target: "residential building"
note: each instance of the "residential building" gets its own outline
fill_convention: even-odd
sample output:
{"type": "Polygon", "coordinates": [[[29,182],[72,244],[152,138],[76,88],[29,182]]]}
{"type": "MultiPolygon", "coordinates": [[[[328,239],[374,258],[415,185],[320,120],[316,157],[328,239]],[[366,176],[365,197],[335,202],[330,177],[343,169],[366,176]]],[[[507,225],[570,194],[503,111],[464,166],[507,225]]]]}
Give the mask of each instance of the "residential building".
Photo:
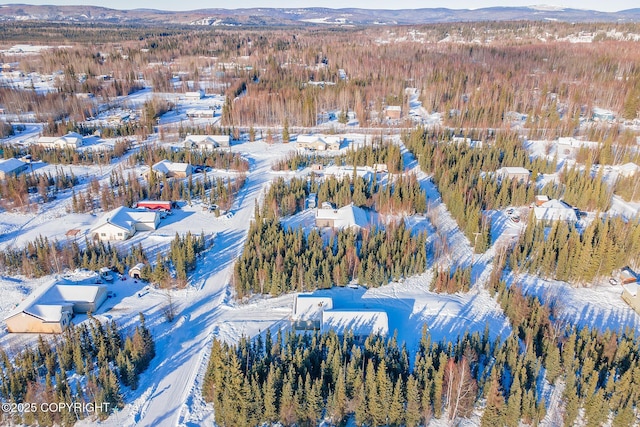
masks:
{"type": "Polygon", "coordinates": [[[574,223],[578,220],[575,209],[563,201],[555,199],[553,199],[543,203],[539,206],[534,207],[534,214],[537,220],[542,221],[564,221],[574,223]]]}
{"type": "Polygon", "coordinates": [[[510,180],[515,179],[520,182],[528,183],[530,178],[530,171],[523,167],[503,167],[495,171],[496,175],[499,179],[504,180],[510,180]]]}
{"type": "Polygon", "coordinates": [[[221,147],[230,147],[230,135],[188,135],[185,139],[184,143],[184,147],[190,149],[194,149],[207,151],[211,151],[216,148],[221,147]]]}
{"type": "Polygon", "coordinates": [[[369,222],[366,212],[361,208],[360,208],[351,204],[338,209],[328,208],[317,208],[315,222],[316,227],[328,227],[340,229],[346,228],[355,229],[365,228],[369,223],[369,222]]]}
{"type": "Polygon", "coordinates": [[[329,136],[323,135],[317,134],[319,135],[298,135],[296,141],[298,147],[311,150],[320,151],[330,150],[335,151],[339,150],[342,142],[342,138],[335,136],[329,136]]]}
{"type": "Polygon", "coordinates": [[[156,211],[130,209],[125,207],[120,207],[104,214],[90,231],[92,238],[105,241],[118,240],[125,240],[131,237],[138,231],[149,231],[157,229],[160,221],[160,217],[156,211]]]}
{"type": "Polygon", "coordinates": [[[0,180],[3,180],[10,176],[17,176],[21,172],[26,169],[27,165],[26,163],[18,159],[14,158],[4,160],[0,160],[0,180]]]}
{"type": "Polygon", "coordinates": [[[76,149],[83,145],[83,138],[79,133],[72,132],[60,137],[47,137],[43,136],[38,139],[36,143],[37,144],[45,148],[54,148],[58,149],[71,148],[76,149]]]}
{"type": "Polygon", "coordinates": [[[101,285],[75,285],[59,283],[54,281],[49,284],[40,287],[30,295],[11,312],[5,320],[9,332],[20,333],[62,333],[71,323],[71,319],[75,313],[85,313],[90,312],[95,313],[107,298],[107,286],[101,285]]]}
{"type": "MultiPolygon", "coordinates": [[[[190,164],[186,163],[171,162],[167,160],[162,160],[152,166],[151,170],[161,177],[174,178],[186,178],[192,174],[192,167],[190,164]]],[[[145,174],[148,175],[149,171],[145,174]]]]}

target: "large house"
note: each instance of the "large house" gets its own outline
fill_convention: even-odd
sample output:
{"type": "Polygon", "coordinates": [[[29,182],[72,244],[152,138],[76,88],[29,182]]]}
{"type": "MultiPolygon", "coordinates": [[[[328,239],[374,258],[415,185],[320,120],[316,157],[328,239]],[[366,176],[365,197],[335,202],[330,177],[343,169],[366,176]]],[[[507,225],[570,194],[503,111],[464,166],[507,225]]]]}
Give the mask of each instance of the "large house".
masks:
{"type": "Polygon", "coordinates": [[[74,313],[96,312],[107,297],[107,287],[103,285],[78,285],[64,284],[54,281],[47,285],[43,285],[30,295],[11,312],[5,319],[8,331],[16,333],[61,333],[69,326],[74,313]]]}
{"type": "Polygon", "coordinates": [[[104,214],[98,221],[96,225],[91,229],[91,236],[95,239],[106,241],[115,240],[125,240],[131,237],[138,231],[149,231],[157,229],[160,221],[160,217],[156,211],[130,209],[125,207],[120,207],[104,214]]]}
{"type": "Polygon", "coordinates": [[[47,137],[43,136],[38,139],[36,143],[37,144],[45,148],[55,148],[59,149],[70,148],[76,149],[83,145],[83,138],[79,133],[72,132],[60,137],[47,137]]]}
{"type": "Polygon", "coordinates": [[[184,147],[188,149],[194,149],[207,151],[211,151],[216,148],[221,147],[230,147],[230,135],[190,135],[186,137],[184,143],[184,147]]]}
{"type": "MultiPolygon", "coordinates": [[[[171,162],[167,160],[162,160],[152,166],[151,170],[162,177],[173,178],[186,178],[192,174],[192,166],[187,163],[183,163],[171,162]]],[[[149,172],[147,170],[147,175],[149,172]]]]}
{"type": "Polygon", "coordinates": [[[528,183],[530,176],[530,171],[523,167],[503,167],[496,170],[496,176],[503,180],[510,180],[515,179],[520,182],[528,183]]]}
{"type": "Polygon", "coordinates": [[[301,148],[318,151],[332,150],[335,151],[339,150],[342,142],[342,138],[335,136],[329,136],[323,135],[317,134],[319,135],[298,135],[296,139],[296,143],[299,148],[301,148]]]}
{"type": "Polygon", "coordinates": [[[569,205],[563,201],[555,199],[552,199],[534,207],[534,214],[537,220],[542,221],[564,221],[574,223],[578,220],[575,210],[569,205]]]}
{"type": "Polygon", "coordinates": [[[26,164],[20,160],[15,158],[11,158],[4,160],[0,160],[0,180],[4,180],[9,176],[17,176],[21,172],[26,169],[26,164]]]}
{"type": "Polygon", "coordinates": [[[366,212],[361,208],[360,208],[351,204],[338,209],[328,208],[317,208],[315,222],[316,227],[328,227],[340,229],[346,228],[357,229],[365,227],[369,224],[368,218],[366,212]]]}

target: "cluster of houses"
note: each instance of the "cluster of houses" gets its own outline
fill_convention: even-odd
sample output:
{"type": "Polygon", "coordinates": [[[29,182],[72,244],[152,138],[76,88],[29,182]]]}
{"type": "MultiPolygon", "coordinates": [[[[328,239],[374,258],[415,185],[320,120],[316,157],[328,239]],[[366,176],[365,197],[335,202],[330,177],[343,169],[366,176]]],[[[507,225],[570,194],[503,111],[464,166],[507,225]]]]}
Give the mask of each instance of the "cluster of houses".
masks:
{"type": "Polygon", "coordinates": [[[357,338],[365,338],[369,336],[378,334],[384,336],[388,335],[389,327],[388,315],[385,311],[350,309],[334,309],[333,298],[302,293],[295,296],[292,317],[293,328],[298,331],[319,330],[324,333],[332,330],[341,337],[349,330],[357,338]]]}

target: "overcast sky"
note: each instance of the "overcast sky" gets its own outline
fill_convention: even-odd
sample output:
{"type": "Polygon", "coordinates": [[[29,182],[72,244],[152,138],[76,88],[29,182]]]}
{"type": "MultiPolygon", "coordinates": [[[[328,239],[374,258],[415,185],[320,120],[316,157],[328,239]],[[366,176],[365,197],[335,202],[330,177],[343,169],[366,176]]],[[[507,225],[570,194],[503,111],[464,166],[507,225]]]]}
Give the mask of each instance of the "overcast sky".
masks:
{"type": "MultiPolygon", "coordinates": [[[[188,0],[184,1],[168,0],[51,0],[18,1],[12,2],[0,2],[0,4],[19,3],[38,4],[75,5],[92,4],[117,9],[151,8],[165,10],[190,10],[206,8],[225,8],[229,9],[261,7],[270,8],[320,7],[341,8],[351,7],[373,9],[409,9],[442,7],[452,9],[470,9],[494,6],[526,6],[534,4],[544,4],[529,0],[428,0],[424,1],[406,0],[385,1],[381,0],[344,0],[333,2],[306,0],[245,0],[233,2],[217,0],[188,0]]],[[[551,3],[555,6],[569,8],[586,9],[604,11],[616,11],[640,7],[637,0],[564,0],[551,3]]]]}

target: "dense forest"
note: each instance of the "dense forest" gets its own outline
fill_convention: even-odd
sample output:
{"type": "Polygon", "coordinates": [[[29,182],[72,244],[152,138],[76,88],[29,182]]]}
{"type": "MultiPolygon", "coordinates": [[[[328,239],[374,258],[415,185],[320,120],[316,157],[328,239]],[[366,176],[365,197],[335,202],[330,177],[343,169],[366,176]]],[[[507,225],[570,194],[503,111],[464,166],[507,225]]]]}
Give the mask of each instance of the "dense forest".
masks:
{"type": "Polygon", "coordinates": [[[233,281],[237,296],[241,298],[255,293],[277,295],[293,291],[299,292],[335,286],[344,286],[355,279],[360,284],[370,286],[380,286],[394,280],[424,272],[427,266],[426,234],[412,235],[403,223],[391,224],[384,229],[364,229],[359,231],[343,230],[335,232],[326,243],[318,230],[313,230],[306,234],[301,229],[291,230],[284,229],[277,218],[262,217],[256,207],[255,220],[250,226],[247,241],[242,254],[235,264],[233,281]]]}
{"type": "MultiPolygon", "coordinates": [[[[559,318],[557,308],[553,301],[525,295],[517,284],[508,286],[500,278],[508,260],[505,252],[496,257],[495,266],[487,286],[489,291],[497,300],[512,325],[510,336],[490,340],[488,325],[483,334],[463,334],[453,341],[432,342],[425,324],[417,350],[408,349],[393,337],[370,336],[363,342],[348,332],[339,338],[334,332],[306,334],[278,331],[275,342],[269,331],[250,340],[244,336],[236,346],[214,340],[203,388],[203,397],[214,403],[216,420],[220,426],[251,425],[278,421],[287,426],[295,425],[312,426],[323,420],[343,426],[350,417],[359,426],[419,426],[434,418],[454,421],[471,416],[473,409],[481,409],[481,425],[515,427],[523,423],[538,425],[552,409],[551,419],[555,425],[572,426],[579,415],[586,426],[599,426],[611,418],[614,427],[633,426],[636,420],[634,409],[640,403],[639,382],[640,363],[636,355],[640,349],[640,343],[632,331],[600,331],[596,328],[570,326],[559,318]],[[543,391],[552,385],[562,393],[560,408],[552,408],[543,391]]],[[[468,271],[459,270],[457,275],[444,271],[437,275],[433,282],[446,284],[444,276],[465,283],[468,271]]]]}
{"type": "Polygon", "coordinates": [[[531,215],[525,231],[520,237],[509,257],[509,265],[512,271],[523,270],[544,277],[567,281],[578,284],[587,284],[604,277],[610,277],[613,270],[632,264],[637,265],[640,261],[640,222],[636,219],[626,221],[619,217],[598,217],[582,230],[563,221],[556,221],[549,226],[538,221],[531,215]]]}
{"type": "Polygon", "coordinates": [[[93,318],[77,326],[70,327],[57,339],[49,340],[39,336],[37,345],[12,352],[0,348],[0,397],[6,402],[18,402],[23,406],[36,407],[35,411],[14,412],[4,411],[0,416],[2,423],[36,425],[73,425],[79,420],[87,418],[102,420],[123,407],[123,387],[136,390],[140,373],[146,369],[155,355],[155,343],[146,325],[144,316],[140,313],[138,325],[130,336],[124,336],[114,321],[104,324],[93,318]],[[61,404],[90,403],[95,404],[95,412],[82,412],[83,405],[71,406],[70,410],[51,411],[41,410],[41,404],[54,402],[61,404]]]}

